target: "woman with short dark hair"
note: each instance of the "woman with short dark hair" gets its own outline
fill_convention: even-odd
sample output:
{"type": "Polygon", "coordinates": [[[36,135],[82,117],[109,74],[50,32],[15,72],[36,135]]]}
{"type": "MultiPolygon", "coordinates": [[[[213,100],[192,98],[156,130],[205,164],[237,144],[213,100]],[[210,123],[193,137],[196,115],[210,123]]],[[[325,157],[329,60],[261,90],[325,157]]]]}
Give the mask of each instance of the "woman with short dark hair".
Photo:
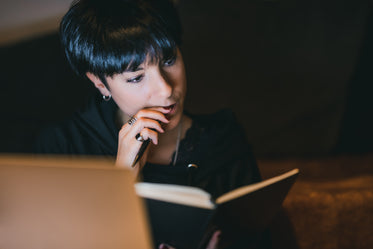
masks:
{"type": "Polygon", "coordinates": [[[67,59],[76,73],[89,79],[101,95],[95,96],[85,109],[78,112],[69,120],[44,132],[37,143],[37,152],[79,155],[102,155],[115,157],[117,167],[131,168],[138,172],[142,181],[196,186],[205,189],[215,197],[231,190],[260,180],[259,172],[242,128],[237,122],[231,111],[225,110],[206,115],[194,115],[184,112],[184,102],[186,91],[186,75],[181,50],[181,26],[177,12],[172,2],[165,0],[82,0],[74,2],[62,20],[60,30],[61,40],[67,59]],[[136,158],[141,148],[145,148],[144,153],[137,162],[136,158]],[[150,141],[149,146],[142,146],[150,141]]]}

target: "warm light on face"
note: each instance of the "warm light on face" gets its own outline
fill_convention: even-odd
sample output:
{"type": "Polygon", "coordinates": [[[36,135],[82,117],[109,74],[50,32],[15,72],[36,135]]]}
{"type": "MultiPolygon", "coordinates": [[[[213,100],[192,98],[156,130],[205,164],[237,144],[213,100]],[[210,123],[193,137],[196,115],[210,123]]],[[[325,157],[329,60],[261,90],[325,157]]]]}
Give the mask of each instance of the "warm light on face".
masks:
{"type": "Polygon", "coordinates": [[[167,129],[171,129],[177,126],[183,112],[184,102],[186,91],[186,81],[185,70],[182,55],[178,49],[174,59],[156,64],[147,63],[147,60],[143,63],[135,70],[131,72],[124,72],[107,78],[107,82],[113,99],[116,103],[127,119],[136,114],[139,110],[147,108],[159,107],[163,108],[170,109],[169,117],[171,121],[167,129]]]}

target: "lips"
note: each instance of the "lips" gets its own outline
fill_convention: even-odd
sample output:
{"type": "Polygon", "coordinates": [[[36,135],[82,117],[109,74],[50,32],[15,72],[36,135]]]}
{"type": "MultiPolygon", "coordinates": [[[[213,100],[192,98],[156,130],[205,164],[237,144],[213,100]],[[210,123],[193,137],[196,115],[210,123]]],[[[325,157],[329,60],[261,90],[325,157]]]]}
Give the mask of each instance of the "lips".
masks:
{"type": "Polygon", "coordinates": [[[175,106],[177,104],[173,104],[165,107],[162,107],[166,110],[172,110],[175,106]]]}
{"type": "Polygon", "coordinates": [[[167,106],[163,107],[164,110],[166,110],[168,115],[174,114],[176,110],[177,105],[175,104],[177,103],[167,106]]]}

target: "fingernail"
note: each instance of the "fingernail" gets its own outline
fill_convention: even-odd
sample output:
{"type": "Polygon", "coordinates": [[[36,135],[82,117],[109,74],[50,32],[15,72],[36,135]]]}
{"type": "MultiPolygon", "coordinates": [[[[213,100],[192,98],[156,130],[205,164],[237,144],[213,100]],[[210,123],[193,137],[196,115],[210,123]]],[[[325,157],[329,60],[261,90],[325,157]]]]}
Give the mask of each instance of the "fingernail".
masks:
{"type": "Polygon", "coordinates": [[[168,247],[164,244],[160,244],[159,247],[159,249],[168,249],[168,247]]]}

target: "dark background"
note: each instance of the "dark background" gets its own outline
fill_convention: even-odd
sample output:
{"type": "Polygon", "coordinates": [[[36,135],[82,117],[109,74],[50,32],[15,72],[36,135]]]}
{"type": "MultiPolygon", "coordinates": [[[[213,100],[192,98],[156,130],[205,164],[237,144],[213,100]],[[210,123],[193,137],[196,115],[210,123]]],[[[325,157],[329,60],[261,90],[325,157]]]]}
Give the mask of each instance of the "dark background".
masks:
{"type": "MultiPolygon", "coordinates": [[[[372,3],[367,0],[356,1],[352,0],[277,1],[211,0],[179,0],[179,9],[184,28],[184,43],[182,49],[187,71],[188,83],[187,110],[196,113],[207,113],[223,108],[232,108],[245,129],[256,155],[263,157],[282,156],[287,157],[318,156],[369,152],[373,151],[372,114],[373,101],[371,97],[372,88],[373,28],[372,3]]],[[[0,152],[29,152],[33,140],[40,129],[49,124],[64,119],[85,103],[89,95],[95,91],[92,84],[76,77],[69,68],[61,52],[57,33],[0,47],[0,73],[1,77],[0,106],[0,152]]]]}

